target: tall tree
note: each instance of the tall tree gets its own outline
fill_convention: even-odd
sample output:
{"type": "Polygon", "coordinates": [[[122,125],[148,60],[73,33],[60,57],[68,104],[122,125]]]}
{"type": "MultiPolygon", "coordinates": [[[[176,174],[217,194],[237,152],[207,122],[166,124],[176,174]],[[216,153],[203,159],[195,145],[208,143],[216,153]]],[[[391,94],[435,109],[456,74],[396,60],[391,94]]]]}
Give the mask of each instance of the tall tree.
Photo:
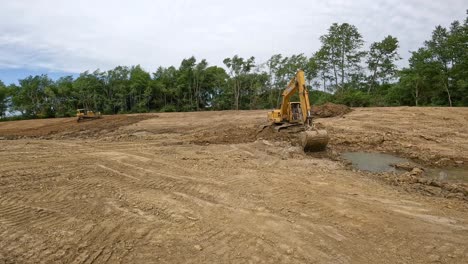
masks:
{"type": "Polygon", "coordinates": [[[206,60],[204,59],[198,63],[195,67],[194,72],[194,80],[193,84],[194,88],[194,93],[196,109],[198,112],[200,109],[205,107],[204,103],[206,102],[206,98],[204,98],[205,93],[206,92],[204,91],[209,89],[205,82],[206,76],[206,72],[208,64],[206,60]]]}
{"type": "Polygon", "coordinates": [[[433,94],[437,92],[433,88],[435,82],[436,84],[438,73],[440,69],[438,64],[432,60],[432,54],[430,50],[421,47],[418,51],[414,52],[409,60],[409,67],[404,69],[400,73],[400,85],[403,86],[412,91],[415,105],[419,106],[422,100],[426,104],[432,102],[429,100],[434,100],[433,94]]]}
{"type": "Polygon", "coordinates": [[[399,47],[397,38],[393,37],[389,35],[379,42],[375,42],[371,44],[370,50],[367,57],[367,63],[370,74],[368,81],[368,94],[375,88],[376,82],[385,82],[394,77],[397,71],[396,61],[401,59],[398,53],[398,47],[399,47]]]}
{"type": "Polygon", "coordinates": [[[425,44],[432,53],[434,60],[440,64],[441,70],[439,77],[442,81],[442,84],[447,95],[447,99],[450,107],[452,104],[452,100],[450,90],[451,90],[450,79],[450,70],[454,62],[453,61],[452,50],[448,43],[449,33],[446,28],[439,25],[435,29],[432,34],[431,40],[425,42],[425,44]]]}
{"type": "Polygon", "coordinates": [[[451,24],[449,37],[447,41],[451,51],[453,59],[452,60],[453,64],[450,70],[450,75],[452,79],[451,84],[452,86],[453,98],[458,101],[456,105],[468,105],[468,34],[468,9],[467,11],[467,16],[465,20],[461,24],[459,21],[455,21],[451,24]]]}
{"type": "Polygon", "coordinates": [[[102,91],[104,91],[104,78],[103,73],[97,70],[92,73],[86,71],[79,76],[73,83],[74,96],[78,99],[78,107],[81,107],[89,109],[100,110],[99,108],[100,96],[102,99],[102,91]]]}
{"type": "Polygon", "coordinates": [[[314,60],[317,67],[317,69],[318,75],[320,79],[319,84],[324,86],[323,87],[323,92],[331,90],[329,87],[330,87],[329,83],[333,81],[332,68],[331,64],[328,63],[329,59],[329,55],[328,50],[324,47],[323,47],[313,55],[313,60],[314,60]]]}
{"type": "Polygon", "coordinates": [[[251,71],[255,64],[255,59],[253,56],[248,59],[245,59],[236,55],[233,57],[224,59],[223,62],[229,70],[230,74],[232,78],[232,83],[234,98],[234,108],[239,111],[239,103],[243,86],[243,80],[245,80],[246,75],[251,71]]]}
{"type": "Polygon", "coordinates": [[[73,76],[64,76],[55,81],[55,86],[54,95],[56,99],[55,106],[55,116],[58,117],[70,116],[74,115],[77,108],[77,99],[74,95],[73,86],[73,76]]]}
{"type": "Polygon", "coordinates": [[[329,29],[327,34],[320,37],[322,44],[321,52],[331,66],[336,89],[339,91],[343,89],[346,81],[350,80],[352,75],[360,72],[361,68],[360,66],[361,60],[366,54],[361,49],[364,42],[362,36],[356,27],[347,23],[340,24],[334,23],[329,29]]]}
{"type": "Polygon", "coordinates": [[[12,101],[14,104],[14,110],[20,111],[24,115],[28,117],[49,117],[52,113],[52,109],[50,109],[50,105],[46,93],[46,89],[55,84],[47,75],[41,75],[39,76],[30,76],[24,79],[19,80],[19,86],[12,86],[12,101]]]}
{"type": "Polygon", "coordinates": [[[186,110],[192,110],[196,109],[195,102],[195,96],[194,98],[196,86],[194,83],[195,80],[194,73],[197,62],[196,58],[193,56],[187,59],[183,59],[179,67],[178,72],[179,72],[177,81],[178,93],[182,95],[183,98],[181,98],[182,104],[186,110]]]}
{"type": "Polygon", "coordinates": [[[151,100],[152,92],[150,84],[151,80],[151,77],[149,73],[142,69],[140,65],[136,65],[130,69],[130,77],[129,81],[130,87],[130,91],[129,96],[130,94],[131,110],[134,112],[145,112],[149,110],[148,107],[151,100]]]}
{"type": "Polygon", "coordinates": [[[277,76],[282,58],[282,54],[274,54],[267,62],[266,61],[267,73],[269,77],[268,83],[269,89],[269,94],[268,98],[270,108],[276,107],[276,103],[277,99],[276,99],[279,95],[279,87],[278,83],[277,76]]]}

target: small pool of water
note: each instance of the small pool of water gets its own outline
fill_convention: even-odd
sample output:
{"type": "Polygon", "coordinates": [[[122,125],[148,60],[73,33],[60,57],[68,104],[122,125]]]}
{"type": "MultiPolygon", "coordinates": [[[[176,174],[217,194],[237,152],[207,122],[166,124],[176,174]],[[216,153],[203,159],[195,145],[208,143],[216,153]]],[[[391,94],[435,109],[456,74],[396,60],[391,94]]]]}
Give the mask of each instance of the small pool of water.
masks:
{"type": "Polygon", "coordinates": [[[360,170],[374,172],[386,172],[397,171],[397,169],[390,165],[394,164],[406,162],[411,162],[407,159],[398,157],[388,154],[380,153],[355,152],[354,152],[346,152],[342,154],[343,158],[351,162],[354,167],[360,170]]]}
{"type": "Polygon", "coordinates": [[[458,167],[454,167],[456,168],[429,168],[425,169],[425,174],[427,177],[441,181],[456,182],[468,182],[468,168],[458,167]]]}
{"type": "MultiPolygon", "coordinates": [[[[393,164],[404,163],[408,162],[416,167],[423,167],[408,159],[399,157],[393,155],[382,153],[354,152],[345,152],[341,156],[352,163],[353,167],[363,171],[376,172],[395,172],[399,171],[403,172],[404,170],[397,169],[391,165],[393,164]]],[[[468,167],[443,168],[424,168],[424,176],[435,180],[457,183],[468,182],[468,167]]]]}

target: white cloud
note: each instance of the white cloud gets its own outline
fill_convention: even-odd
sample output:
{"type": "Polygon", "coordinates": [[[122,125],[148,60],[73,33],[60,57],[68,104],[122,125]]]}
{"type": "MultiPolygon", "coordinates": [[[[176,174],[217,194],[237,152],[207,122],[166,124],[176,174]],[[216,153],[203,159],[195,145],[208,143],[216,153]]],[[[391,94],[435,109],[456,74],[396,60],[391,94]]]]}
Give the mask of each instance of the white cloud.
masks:
{"type": "Polygon", "coordinates": [[[181,59],[193,55],[200,59],[205,57],[211,64],[221,64],[223,58],[238,54],[242,56],[256,56],[258,62],[267,60],[272,54],[281,53],[289,55],[295,53],[311,54],[320,47],[319,38],[333,22],[346,22],[356,25],[368,43],[380,40],[388,34],[398,37],[401,44],[400,53],[408,59],[408,51],[417,49],[429,36],[434,27],[439,24],[448,26],[451,21],[464,18],[467,7],[464,0],[438,1],[408,0],[404,1],[364,0],[347,1],[341,0],[324,1],[298,0],[285,1],[273,0],[249,1],[245,0],[229,1],[204,0],[194,1],[161,0],[157,1],[147,0],[89,0],[73,1],[51,0],[0,0],[0,68],[29,68],[77,72],[99,68],[108,69],[118,65],[142,64],[147,70],[155,70],[157,66],[178,65],[181,59]]]}

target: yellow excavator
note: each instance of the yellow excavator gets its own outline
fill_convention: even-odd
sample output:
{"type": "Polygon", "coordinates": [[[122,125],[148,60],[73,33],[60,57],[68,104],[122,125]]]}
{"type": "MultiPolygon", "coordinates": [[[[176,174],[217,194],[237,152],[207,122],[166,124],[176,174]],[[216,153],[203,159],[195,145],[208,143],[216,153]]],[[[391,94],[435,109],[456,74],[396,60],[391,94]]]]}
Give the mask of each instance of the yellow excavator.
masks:
{"type": "Polygon", "coordinates": [[[79,122],[85,119],[96,119],[101,118],[101,113],[99,112],[89,110],[85,109],[77,109],[76,118],[77,116],[77,122],[79,122]]]}
{"type": "Polygon", "coordinates": [[[276,109],[268,113],[268,120],[271,126],[278,132],[285,129],[295,128],[300,127],[301,144],[306,152],[322,151],[325,150],[329,140],[328,134],[326,130],[320,130],[315,128],[312,120],[311,107],[308,92],[305,81],[304,72],[305,71],[299,70],[289,83],[287,87],[282,94],[282,101],[280,109],[276,109]],[[291,102],[290,99],[296,92],[298,93],[300,102],[291,102]]]}

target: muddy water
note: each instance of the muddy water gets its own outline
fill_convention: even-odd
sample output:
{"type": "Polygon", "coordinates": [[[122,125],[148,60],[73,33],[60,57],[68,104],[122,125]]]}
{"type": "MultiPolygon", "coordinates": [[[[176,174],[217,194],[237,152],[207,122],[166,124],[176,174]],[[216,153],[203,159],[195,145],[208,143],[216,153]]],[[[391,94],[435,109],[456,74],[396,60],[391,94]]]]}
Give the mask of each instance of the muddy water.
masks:
{"type": "Polygon", "coordinates": [[[385,172],[398,171],[391,165],[397,163],[409,162],[409,160],[391,155],[382,153],[353,152],[346,152],[342,154],[343,158],[351,162],[354,167],[360,170],[374,172],[385,172]]]}
{"type": "Polygon", "coordinates": [[[425,169],[425,175],[430,178],[442,181],[457,182],[463,182],[468,183],[468,168],[458,167],[460,168],[441,168],[443,169],[435,168],[431,168],[425,169]]]}
{"type": "MultiPolygon", "coordinates": [[[[347,152],[342,154],[342,157],[352,163],[353,167],[363,171],[378,172],[404,172],[393,167],[392,164],[403,163],[408,162],[416,167],[423,167],[405,158],[398,157],[389,154],[379,153],[355,152],[347,152]]],[[[468,182],[468,167],[457,167],[455,168],[424,168],[424,176],[433,179],[450,182],[468,182]]]]}

